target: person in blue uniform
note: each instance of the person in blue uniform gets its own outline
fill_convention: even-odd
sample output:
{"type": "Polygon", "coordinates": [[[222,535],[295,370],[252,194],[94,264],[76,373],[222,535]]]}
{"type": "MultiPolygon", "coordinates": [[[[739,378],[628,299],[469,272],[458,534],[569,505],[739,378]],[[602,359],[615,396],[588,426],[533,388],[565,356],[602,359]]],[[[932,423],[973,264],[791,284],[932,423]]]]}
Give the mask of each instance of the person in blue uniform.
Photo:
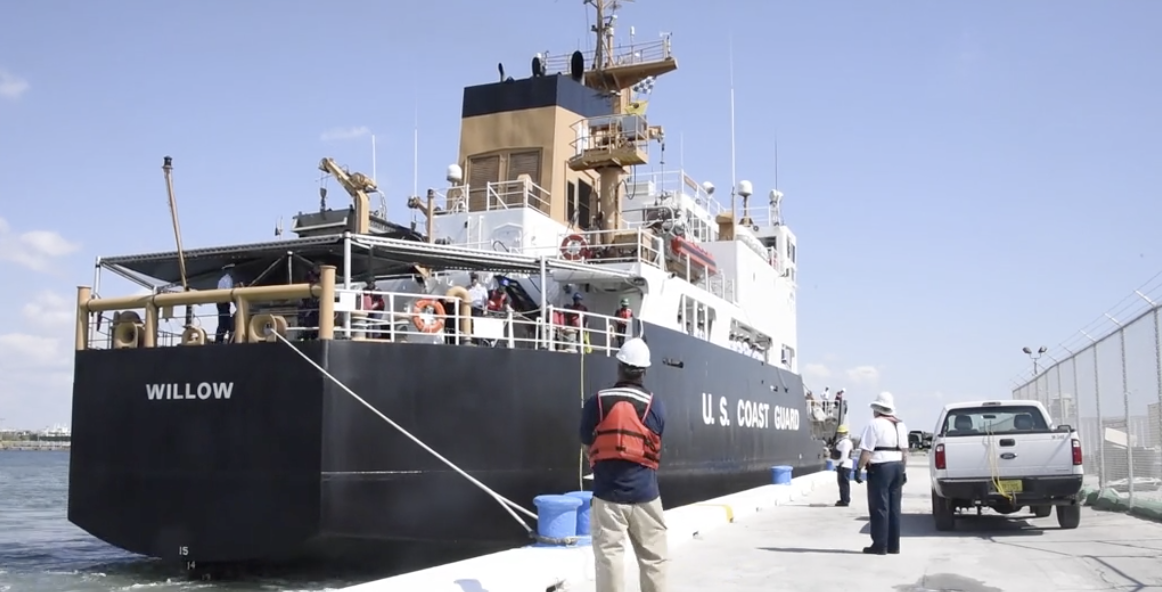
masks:
{"type": "Polygon", "coordinates": [[[667,534],[657,475],[661,455],[665,416],[664,405],[660,399],[645,389],[643,381],[650,362],[650,348],[641,338],[628,339],[617,353],[618,377],[614,385],[588,398],[583,407],[580,425],[580,441],[587,449],[593,472],[593,497],[590,519],[596,578],[596,592],[622,592],[625,588],[624,565],[624,540],[628,537],[638,561],[641,592],[664,592],[668,557],[667,534]]]}
{"type": "Polygon", "coordinates": [[[906,458],[908,447],[908,430],[904,422],[895,416],[894,398],[891,393],[883,392],[871,404],[873,419],[864,430],[860,439],[861,454],[856,474],[857,483],[862,470],[867,469],[867,492],[872,544],[863,549],[863,553],[876,555],[895,554],[900,553],[900,532],[902,489],[906,480],[906,458]]]}

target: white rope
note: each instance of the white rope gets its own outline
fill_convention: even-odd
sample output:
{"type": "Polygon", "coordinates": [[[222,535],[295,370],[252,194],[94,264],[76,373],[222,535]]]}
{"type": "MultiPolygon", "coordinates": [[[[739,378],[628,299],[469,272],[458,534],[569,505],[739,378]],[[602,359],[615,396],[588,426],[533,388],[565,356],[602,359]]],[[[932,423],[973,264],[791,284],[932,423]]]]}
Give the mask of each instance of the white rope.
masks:
{"type": "Polygon", "coordinates": [[[533,529],[515,513],[513,509],[535,520],[537,515],[496,492],[467,473],[381,412],[353,391],[277,332],[271,333],[330,380],[353,398],[405,436],[497,501],[527,532],[532,533],[533,529]]]}

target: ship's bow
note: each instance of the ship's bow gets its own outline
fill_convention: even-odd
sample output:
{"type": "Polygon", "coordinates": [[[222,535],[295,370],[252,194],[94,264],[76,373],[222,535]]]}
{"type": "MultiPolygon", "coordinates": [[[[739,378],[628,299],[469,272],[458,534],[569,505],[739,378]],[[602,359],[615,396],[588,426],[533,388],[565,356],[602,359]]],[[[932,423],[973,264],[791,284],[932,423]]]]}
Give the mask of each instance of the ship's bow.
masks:
{"type": "MultiPolygon", "coordinates": [[[[73,401],[73,434],[69,492],[69,520],[106,542],[136,553],[158,557],[205,562],[269,559],[292,553],[318,532],[322,376],[283,344],[258,344],[85,351],[77,352],[73,401]]],[[[322,360],[325,343],[309,343],[302,349],[316,360],[322,360]]]]}

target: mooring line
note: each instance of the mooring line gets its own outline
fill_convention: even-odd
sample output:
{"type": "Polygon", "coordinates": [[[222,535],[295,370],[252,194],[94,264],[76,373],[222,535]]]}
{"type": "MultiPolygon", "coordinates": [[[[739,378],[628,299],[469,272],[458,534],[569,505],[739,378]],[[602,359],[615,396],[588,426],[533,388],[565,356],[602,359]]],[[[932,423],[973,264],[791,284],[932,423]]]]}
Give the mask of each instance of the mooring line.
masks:
{"type": "Polygon", "coordinates": [[[381,412],[349,388],[320,365],[281,335],[274,331],[269,332],[349,395],[409,439],[497,501],[527,532],[532,533],[533,529],[513,511],[515,510],[535,520],[537,515],[514,502],[504,497],[470,475],[381,412]]]}

